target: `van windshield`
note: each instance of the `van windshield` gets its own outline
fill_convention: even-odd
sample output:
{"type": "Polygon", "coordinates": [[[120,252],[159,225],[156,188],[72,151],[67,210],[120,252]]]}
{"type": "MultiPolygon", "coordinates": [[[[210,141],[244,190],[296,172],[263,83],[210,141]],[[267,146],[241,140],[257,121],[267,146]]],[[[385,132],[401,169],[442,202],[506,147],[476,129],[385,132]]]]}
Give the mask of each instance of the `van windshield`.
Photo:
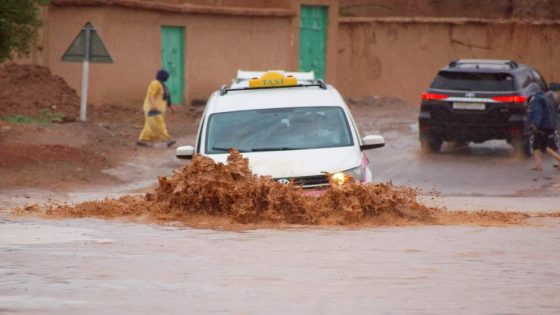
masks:
{"type": "Polygon", "coordinates": [[[514,85],[514,81],[511,75],[504,73],[477,73],[451,72],[441,71],[434,80],[430,88],[448,90],[475,91],[511,91],[515,90],[514,85]]]}
{"type": "Polygon", "coordinates": [[[338,107],[302,107],[298,108],[279,108],[252,110],[218,113],[212,114],[209,118],[207,128],[205,154],[227,153],[230,148],[235,148],[241,152],[278,151],[350,146],[354,144],[349,125],[344,111],[338,107]]]}

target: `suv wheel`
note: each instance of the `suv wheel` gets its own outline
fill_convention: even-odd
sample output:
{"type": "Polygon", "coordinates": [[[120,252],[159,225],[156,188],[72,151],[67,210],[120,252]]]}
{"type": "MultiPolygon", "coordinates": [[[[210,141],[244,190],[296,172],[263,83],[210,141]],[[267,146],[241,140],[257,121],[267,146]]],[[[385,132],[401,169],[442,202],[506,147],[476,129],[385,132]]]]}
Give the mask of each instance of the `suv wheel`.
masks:
{"type": "Polygon", "coordinates": [[[421,135],[420,137],[421,147],[423,152],[428,153],[436,153],[440,152],[443,141],[444,140],[427,135],[421,135]]]}
{"type": "Polygon", "coordinates": [[[530,133],[520,138],[515,138],[511,140],[511,143],[514,149],[514,151],[521,152],[522,152],[524,156],[529,157],[533,155],[534,151],[533,147],[534,139],[534,134],[530,133]]]}

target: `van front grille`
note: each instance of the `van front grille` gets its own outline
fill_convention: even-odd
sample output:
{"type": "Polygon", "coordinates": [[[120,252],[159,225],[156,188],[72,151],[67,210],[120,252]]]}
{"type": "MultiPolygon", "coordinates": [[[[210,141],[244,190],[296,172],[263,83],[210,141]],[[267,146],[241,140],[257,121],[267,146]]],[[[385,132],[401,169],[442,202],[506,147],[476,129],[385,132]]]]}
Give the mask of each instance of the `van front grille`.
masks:
{"type": "Polygon", "coordinates": [[[315,176],[309,176],[289,178],[274,178],[279,182],[284,182],[286,183],[291,180],[297,185],[303,186],[304,189],[311,188],[318,188],[325,187],[329,185],[329,181],[327,175],[317,175],[315,176]]]}

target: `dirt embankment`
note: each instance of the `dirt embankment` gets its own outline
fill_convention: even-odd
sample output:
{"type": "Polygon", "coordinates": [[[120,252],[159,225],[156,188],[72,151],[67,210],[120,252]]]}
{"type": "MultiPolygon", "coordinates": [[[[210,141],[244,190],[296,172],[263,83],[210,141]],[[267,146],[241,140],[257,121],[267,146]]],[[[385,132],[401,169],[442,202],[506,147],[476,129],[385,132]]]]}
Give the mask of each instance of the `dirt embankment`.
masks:
{"type": "Polygon", "coordinates": [[[227,164],[216,163],[208,157],[196,156],[192,163],[179,170],[170,178],[160,177],[159,184],[155,190],[143,196],[126,196],[119,199],[107,199],[103,201],[91,201],[75,205],[31,206],[15,211],[20,214],[40,215],[53,218],[85,217],[117,218],[122,217],[153,222],[180,222],[188,226],[226,229],[280,226],[287,224],[332,226],[339,225],[358,227],[392,225],[390,226],[417,225],[455,224],[492,225],[517,224],[525,222],[530,216],[522,213],[478,212],[451,212],[422,205],[416,199],[416,190],[405,187],[397,187],[390,184],[361,184],[350,180],[342,186],[333,184],[320,196],[308,196],[301,188],[293,184],[283,185],[268,177],[254,176],[248,166],[248,161],[235,151],[231,151],[227,164]]]}
{"type": "MultiPolygon", "coordinates": [[[[75,121],[79,114],[80,100],[76,93],[62,78],[53,75],[48,68],[42,66],[6,64],[0,67],[0,147],[0,190],[22,189],[33,188],[54,191],[79,189],[84,186],[114,184],[120,181],[102,172],[138,154],[140,149],[135,146],[135,141],[142,127],[144,119],[140,104],[131,104],[131,106],[118,106],[110,104],[89,104],[87,122],[75,121]]],[[[168,126],[171,134],[176,137],[192,131],[196,127],[197,113],[179,107],[176,114],[167,116],[168,126]]]]}
{"type": "Polygon", "coordinates": [[[6,64],[0,68],[0,85],[2,88],[0,91],[0,116],[9,115],[19,115],[35,117],[48,113],[60,113],[70,120],[75,119],[79,112],[80,98],[77,96],[76,91],[69,87],[61,77],[52,75],[49,69],[45,67],[33,65],[26,65],[6,64]]]}

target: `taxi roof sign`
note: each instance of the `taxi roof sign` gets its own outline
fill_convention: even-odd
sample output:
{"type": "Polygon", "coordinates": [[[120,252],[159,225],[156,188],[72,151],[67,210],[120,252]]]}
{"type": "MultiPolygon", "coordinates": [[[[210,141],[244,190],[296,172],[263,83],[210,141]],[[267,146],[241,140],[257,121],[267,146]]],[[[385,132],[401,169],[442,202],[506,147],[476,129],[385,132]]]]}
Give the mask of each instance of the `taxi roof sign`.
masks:
{"type": "Polygon", "coordinates": [[[296,78],[292,76],[285,76],[281,73],[274,71],[270,71],[265,73],[259,78],[254,78],[249,81],[249,88],[275,87],[280,86],[295,86],[299,83],[296,78]]]}
{"type": "Polygon", "coordinates": [[[305,72],[288,72],[281,70],[259,71],[252,71],[238,70],[236,80],[248,80],[252,79],[256,77],[260,77],[266,73],[271,71],[279,73],[285,76],[292,76],[299,80],[304,81],[308,81],[315,80],[315,75],[313,71],[305,72]]]}
{"type": "Polygon", "coordinates": [[[244,91],[264,89],[293,88],[302,87],[302,88],[313,87],[318,87],[326,91],[327,86],[323,80],[308,79],[309,76],[314,77],[313,72],[305,73],[293,73],[301,75],[307,79],[301,79],[287,72],[285,76],[283,71],[252,72],[239,70],[237,78],[233,80],[231,86],[229,87],[225,84],[220,87],[219,93],[222,97],[231,91],[244,91]],[[248,77],[249,74],[254,75],[259,73],[260,77],[248,77]]]}

